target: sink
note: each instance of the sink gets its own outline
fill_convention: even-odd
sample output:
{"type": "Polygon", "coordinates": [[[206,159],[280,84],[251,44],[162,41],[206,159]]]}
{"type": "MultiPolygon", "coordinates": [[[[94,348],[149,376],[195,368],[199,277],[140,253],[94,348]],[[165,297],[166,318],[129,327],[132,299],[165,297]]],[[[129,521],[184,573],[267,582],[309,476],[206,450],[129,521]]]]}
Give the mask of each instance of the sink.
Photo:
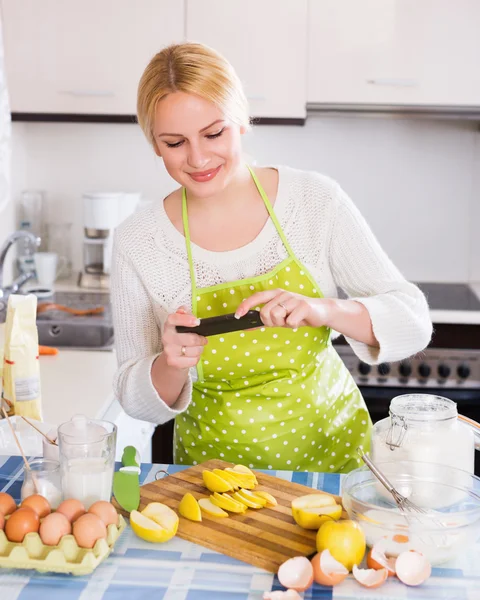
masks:
{"type": "Polygon", "coordinates": [[[44,345],[82,349],[110,350],[113,348],[114,334],[109,296],[107,293],[98,293],[90,292],[56,292],[52,299],[39,300],[39,304],[43,302],[53,302],[77,309],[86,309],[100,306],[104,306],[104,313],[99,315],[83,316],[74,316],[62,311],[53,310],[42,313],[37,316],[37,324],[39,339],[39,344],[44,345]]]}

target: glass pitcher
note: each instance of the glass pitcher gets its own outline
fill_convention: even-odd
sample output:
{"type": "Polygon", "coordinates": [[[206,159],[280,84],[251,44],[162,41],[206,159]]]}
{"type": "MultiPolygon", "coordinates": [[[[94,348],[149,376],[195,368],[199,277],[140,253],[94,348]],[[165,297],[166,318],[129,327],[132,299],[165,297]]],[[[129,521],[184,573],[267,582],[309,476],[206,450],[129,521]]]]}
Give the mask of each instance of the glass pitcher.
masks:
{"type": "Polygon", "coordinates": [[[62,485],[63,494],[65,499],[75,498],[81,501],[87,510],[95,502],[99,500],[111,501],[115,457],[117,428],[114,424],[106,421],[92,420],[83,415],[76,415],[71,420],[61,425],[58,429],[58,437],[62,485]]]}

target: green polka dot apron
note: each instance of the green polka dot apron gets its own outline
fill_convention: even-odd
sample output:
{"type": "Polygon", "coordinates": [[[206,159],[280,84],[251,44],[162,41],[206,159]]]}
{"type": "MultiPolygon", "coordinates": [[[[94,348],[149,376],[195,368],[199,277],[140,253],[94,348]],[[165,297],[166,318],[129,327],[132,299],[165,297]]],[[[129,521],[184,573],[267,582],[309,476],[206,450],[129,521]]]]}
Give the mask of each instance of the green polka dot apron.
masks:
{"type": "MultiPolygon", "coordinates": [[[[329,327],[300,327],[296,329],[263,327],[258,329],[211,336],[197,367],[198,379],[193,385],[192,400],[187,410],[176,418],[174,447],[176,464],[196,464],[211,458],[218,458],[262,469],[347,472],[358,466],[357,447],[369,448],[371,421],[364,401],[351,375],[331,344],[329,327]]],[[[288,254],[287,258],[267,274],[201,289],[197,289],[188,222],[186,190],[183,190],[183,221],[192,285],[192,311],[199,319],[234,312],[242,300],[256,292],[280,288],[314,298],[323,298],[314,279],[295,256],[274,213],[273,209],[254,172],[249,170],[288,254]]]]}

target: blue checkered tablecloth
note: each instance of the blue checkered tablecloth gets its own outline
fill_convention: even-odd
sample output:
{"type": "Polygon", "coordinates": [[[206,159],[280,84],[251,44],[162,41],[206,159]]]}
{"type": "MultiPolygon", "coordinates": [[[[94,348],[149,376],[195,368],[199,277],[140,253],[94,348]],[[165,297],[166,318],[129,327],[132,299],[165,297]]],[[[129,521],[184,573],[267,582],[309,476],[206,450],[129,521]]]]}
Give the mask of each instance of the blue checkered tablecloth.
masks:
{"type": "MultiPolygon", "coordinates": [[[[261,600],[265,591],[283,589],[274,575],[177,537],[164,544],[155,545],[139,540],[128,526],[115,546],[114,552],[90,575],[79,577],[51,574],[40,574],[35,571],[0,570],[0,600],[245,600],[261,600]]],[[[361,587],[351,576],[340,585],[331,589],[316,584],[302,596],[307,600],[353,600],[441,599],[456,600],[480,600],[480,539],[476,546],[469,549],[453,563],[433,569],[431,578],[421,587],[411,589],[392,577],[380,589],[370,590],[361,587]]],[[[0,457],[0,491],[8,492],[19,500],[23,474],[23,464],[20,457],[0,457]]],[[[340,476],[335,474],[278,472],[268,474],[333,493],[339,493],[340,476]]],[[[142,464],[141,481],[145,483],[154,480],[157,472],[163,468],[171,473],[184,469],[178,466],[142,464]]]]}

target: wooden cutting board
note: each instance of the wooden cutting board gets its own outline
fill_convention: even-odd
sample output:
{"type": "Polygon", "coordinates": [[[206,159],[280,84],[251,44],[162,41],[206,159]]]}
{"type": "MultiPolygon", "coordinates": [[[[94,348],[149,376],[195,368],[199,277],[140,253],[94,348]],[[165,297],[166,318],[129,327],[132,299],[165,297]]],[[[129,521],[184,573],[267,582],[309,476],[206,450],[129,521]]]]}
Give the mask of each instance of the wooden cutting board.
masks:
{"type": "MultiPolygon", "coordinates": [[[[309,556],[316,551],[315,541],[316,531],[302,529],[294,521],[291,512],[291,502],[293,498],[318,491],[309,487],[291,482],[266,474],[255,472],[258,482],[255,489],[270,492],[277,500],[279,505],[273,508],[249,509],[242,515],[230,513],[228,518],[217,518],[202,514],[202,522],[198,523],[181,517],[177,535],[182,538],[272,572],[276,573],[280,565],[289,558],[301,555],[309,556]]],[[[141,497],[139,511],[143,510],[149,502],[161,502],[171,507],[178,513],[178,506],[185,493],[190,492],[198,499],[204,497],[208,498],[211,494],[204,485],[201,471],[208,469],[231,467],[233,464],[218,460],[210,460],[154,482],[143,485],[140,489],[141,497]]],[[[341,503],[340,497],[334,496],[337,502],[341,503]]],[[[126,514],[116,505],[120,513],[126,514]]]]}

